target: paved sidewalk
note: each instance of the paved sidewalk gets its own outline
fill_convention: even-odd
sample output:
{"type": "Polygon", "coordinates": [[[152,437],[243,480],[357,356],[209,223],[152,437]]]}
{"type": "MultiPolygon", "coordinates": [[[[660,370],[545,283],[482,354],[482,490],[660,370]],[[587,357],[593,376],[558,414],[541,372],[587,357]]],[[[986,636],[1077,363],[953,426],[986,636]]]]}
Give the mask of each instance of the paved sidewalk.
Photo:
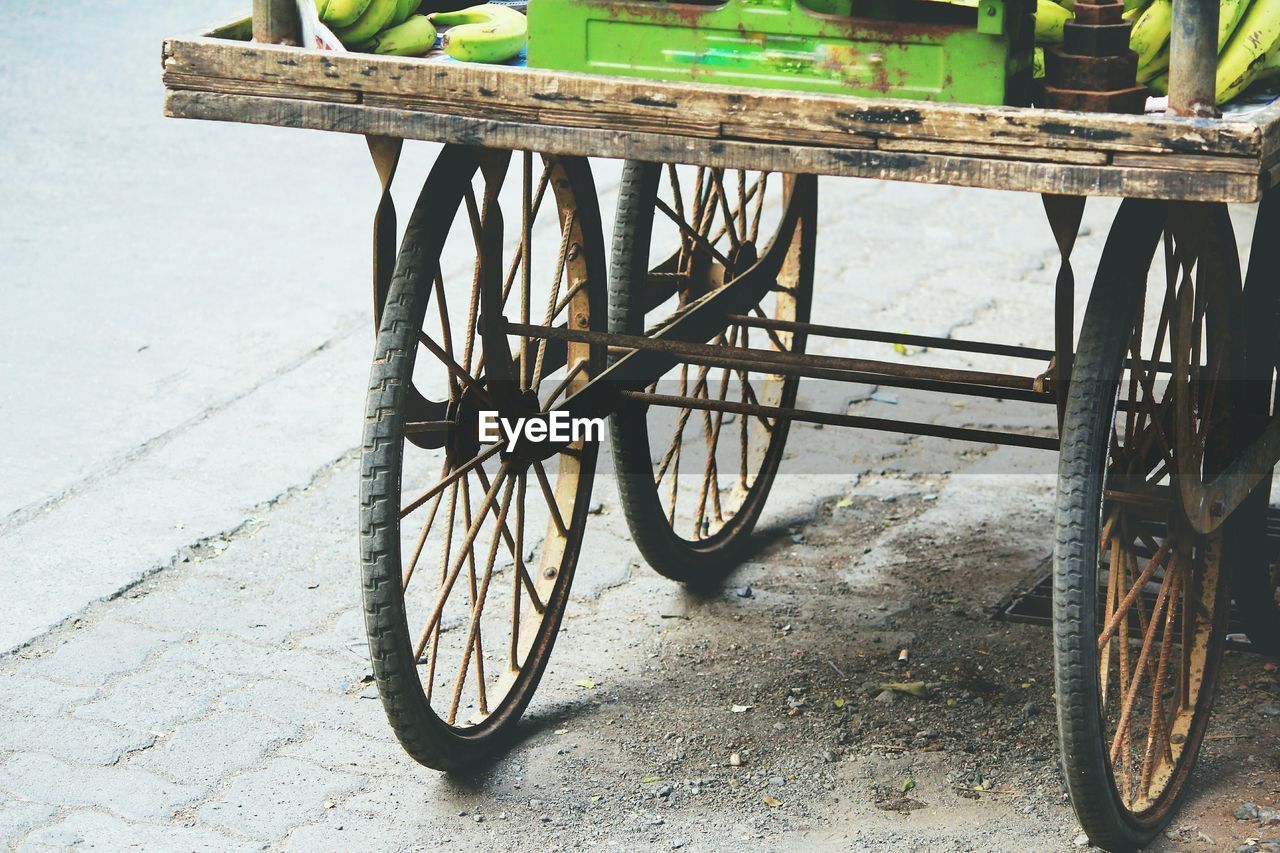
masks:
{"type": "MultiPolygon", "coordinates": [[[[717,598],[695,599],[640,565],[607,476],[596,487],[604,512],[592,518],[569,614],[546,678],[512,754],[468,776],[444,776],[410,763],[392,738],[368,676],[355,557],[358,465],[352,450],[237,517],[217,516],[222,534],[178,537],[161,569],[0,658],[0,844],[33,851],[82,845],[94,849],[566,849],[590,846],[677,849],[1069,849],[1078,830],[1053,772],[1050,647],[1045,631],[990,623],[985,608],[1039,570],[1048,551],[1053,462],[1029,452],[799,427],[762,525],[764,550],[717,598]],[[1020,655],[1003,676],[1015,705],[958,688],[959,718],[944,703],[900,706],[892,713],[919,735],[915,747],[876,749],[865,728],[877,713],[864,689],[900,643],[916,637],[923,661],[956,645],[955,630],[974,646],[1020,655]],[[908,814],[876,807],[879,794],[909,778],[923,807],[908,814]],[[1005,796],[968,797],[955,792],[963,773],[994,774],[1005,796]],[[758,705],[745,715],[727,709],[750,696],[758,705]],[[726,763],[732,750],[752,756],[741,769],[726,763]],[[589,691],[573,683],[586,675],[599,685],[589,691]]],[[[819,234],[818,309],[825,321],[1045,346],[1051,338],[1052,244],[1035,197],[827,180],[819,234]]],[[[1224,740],[1203,779],[1208,791],[1186,813],[1206,830],[1225,813],[1219,795],[1275,796],[1275,761],[1246,765],[1247,744],[1224,740]]],[[[856,412],[997,425],[1015,416],[997,404],[910,403],[904,400],[842,400],[856,412]]],[[[1077,270],[1092,270],[1112,205],[1091,206],[1077,270]]],[[[61,557],[92,577],[103,552],[89,542],[61,557]]],[[[1237,664],[1239,684],[1276,689],[1255,658],[1237,664]]],[[[1259,694],[1242,688],[1223,702],[1250,714],[1259,694]]],[[[306,411],[271,410],[270,419],[298,431],[306,411]]],[[[1276,725],[1253,715],[1247,741],[1276,735],[1276,725]]],[[[869,345],[826,342],[821,352],[863,355],[869,345]]],[[[33,573],[22,594],[37,604],[47,592],[33,573]]],[[[181,475],[187,497],[198,499],[200,476],[181,475]]],[[[161,490],[173,485],[156,471],[137,480],[161,490]]],[[[966,364],[962,357],[930,355],[935,363],[966,364]]]]}

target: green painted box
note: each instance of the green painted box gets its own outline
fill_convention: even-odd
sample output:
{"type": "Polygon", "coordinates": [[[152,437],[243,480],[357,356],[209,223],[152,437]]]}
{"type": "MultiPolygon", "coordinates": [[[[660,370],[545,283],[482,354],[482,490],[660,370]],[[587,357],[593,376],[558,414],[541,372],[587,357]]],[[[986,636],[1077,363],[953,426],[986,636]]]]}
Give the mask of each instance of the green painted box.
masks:
{"type": "Polygon", "coordinates": [[[1025,104],[1029,99],[1034,31],[1032,0],[970,0],[954,3],[931,0],[779,0],[726,0],[720,3],[675,3],[662,0],[530,0],[528,62],[531,67],[672,81],[688,81],[839,94],[981,104],[1025,104]]]}

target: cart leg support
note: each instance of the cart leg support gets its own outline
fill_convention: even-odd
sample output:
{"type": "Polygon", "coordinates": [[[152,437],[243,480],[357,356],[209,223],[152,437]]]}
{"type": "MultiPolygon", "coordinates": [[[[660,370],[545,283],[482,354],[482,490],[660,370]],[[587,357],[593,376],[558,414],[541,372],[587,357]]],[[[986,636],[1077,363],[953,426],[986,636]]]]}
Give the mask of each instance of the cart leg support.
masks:
{"type": "Polygon", "coordinates": [[[1219,8],[1218,0],[1173,0],[1173,14],[1170,40],[1169,109],[1173,114],[1196,117],[1215,117],[1221,114],[1216,105],[1215,87],[1216,83],[1217,41],[1219,8]]]}
{"type": "Polygon", "coordinates": [[[297,46],[300,42],[298,12],[295,0],[253,0],[253,39],[261,43],[280,44],[297,46]]]}

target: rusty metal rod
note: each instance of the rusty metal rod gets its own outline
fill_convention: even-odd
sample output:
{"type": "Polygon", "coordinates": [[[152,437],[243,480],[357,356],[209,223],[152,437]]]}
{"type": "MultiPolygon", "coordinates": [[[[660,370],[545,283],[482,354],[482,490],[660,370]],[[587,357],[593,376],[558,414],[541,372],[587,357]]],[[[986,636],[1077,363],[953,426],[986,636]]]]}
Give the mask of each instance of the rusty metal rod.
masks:
{"type": "Polygon", "coordinates": [[[786,331],[798,331],[813,335],[843,339],[902,344],[937,349],[987,354],[1046,361],[1054,356],[1053,350],[986,342],[959,340],[954,339],[798,322],[741,315],[731,315],[726,319],[735,324],[786,331]]]}
{"type": "Polygon", "coordinates": [[[1177,116],[1212,117],[1222,115],[1216,106],[1215,94],[1219,0],[1173,0],[1172,24],[1170,37],[1169,110],[1177,116]]]}
{"type": "Polygon", "coordinates": [[[618,334],[507,322],[507,332],[521,335],[542,336],[592,344],[622,346],[637,350],[660,351],[694,364],[777,374],[862,382],[1033,402],[1053,402],[1051,393],[1032,391],[1033,378],[986,372],[911,365],[865,359],[798,354],[751,348],[739,348],[618,334]]]}
{"type": "Polygon", "coordinates": [[[1051,450],[1057,450],[1060,446],[1057,438],[989,430],[904,421],[881,418],[830,413],[765,405],[629,391],[621,391],[619,397],[645,404],[711,411],[719,411],[757,417],[771,417],[776,419],[929,436],[949,439],[1051,450]]]}
{"type": "MultiPolygon", "coordinates": [[[[750,372],[843,382],[869,384],[992,399],[1049,404],[1054,401],[1048,392],[981,385],[975,383],[902,377],[881,372],[858,371],[832,368],[772,364],[737,355],[743,349],[724,347],[726,354],[710,355],[697,354],[681,356],[681,360],[690,364],[750,372]]],[[[635,350],[622,349],[624,354],[635,350]]]]}

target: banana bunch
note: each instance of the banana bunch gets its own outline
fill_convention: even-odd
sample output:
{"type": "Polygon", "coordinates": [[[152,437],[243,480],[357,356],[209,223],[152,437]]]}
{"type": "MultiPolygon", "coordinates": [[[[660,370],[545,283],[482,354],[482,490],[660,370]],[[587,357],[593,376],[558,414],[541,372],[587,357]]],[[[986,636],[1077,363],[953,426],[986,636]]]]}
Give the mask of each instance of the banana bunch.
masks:
{"type": "MultiPolygon", "coordinates": [[[[1280,0],[1219,0],[1218,60],[1216,86],[1216,98],[1219,105],[1227,103],[1255,81],[1280,75],[1280,0]]],[[[1172,0],[1150,0],[1131,10],[1133,25],[1130,46],[1138,55],[1137,82],[1146,84],[1155,94],[1168,94],[1169,38],[1172,21],[1172,0]]]]}
{"type": "Polygon", "coordinates": [[[332,29],[344,46],[355,51],[401,56],[422,56],[433,48],[436,41],[436,28],[427,15],[414,14],[424,0],[314,0],[321,20],[332,29]]]}
{"type": "Polygon", "coordinates": [[[1037,6],[1035,14],[1035,44],[1058,44],[1063,41],[1064,29],[1066,22],[1074,17],[1073,12],[1052,0],[1037,0],[1037,6]]]}
{"type": "Polygon", "coordinates": [[[504,62],[517,56],[527,43],[528,32],[526,16],[515,9],[490,3],[452,12],[438,12],[429,16],[435,25],[449,28],[442,37],[442,47],[448,56],[461,61],[491,63],[504,62]]]}

